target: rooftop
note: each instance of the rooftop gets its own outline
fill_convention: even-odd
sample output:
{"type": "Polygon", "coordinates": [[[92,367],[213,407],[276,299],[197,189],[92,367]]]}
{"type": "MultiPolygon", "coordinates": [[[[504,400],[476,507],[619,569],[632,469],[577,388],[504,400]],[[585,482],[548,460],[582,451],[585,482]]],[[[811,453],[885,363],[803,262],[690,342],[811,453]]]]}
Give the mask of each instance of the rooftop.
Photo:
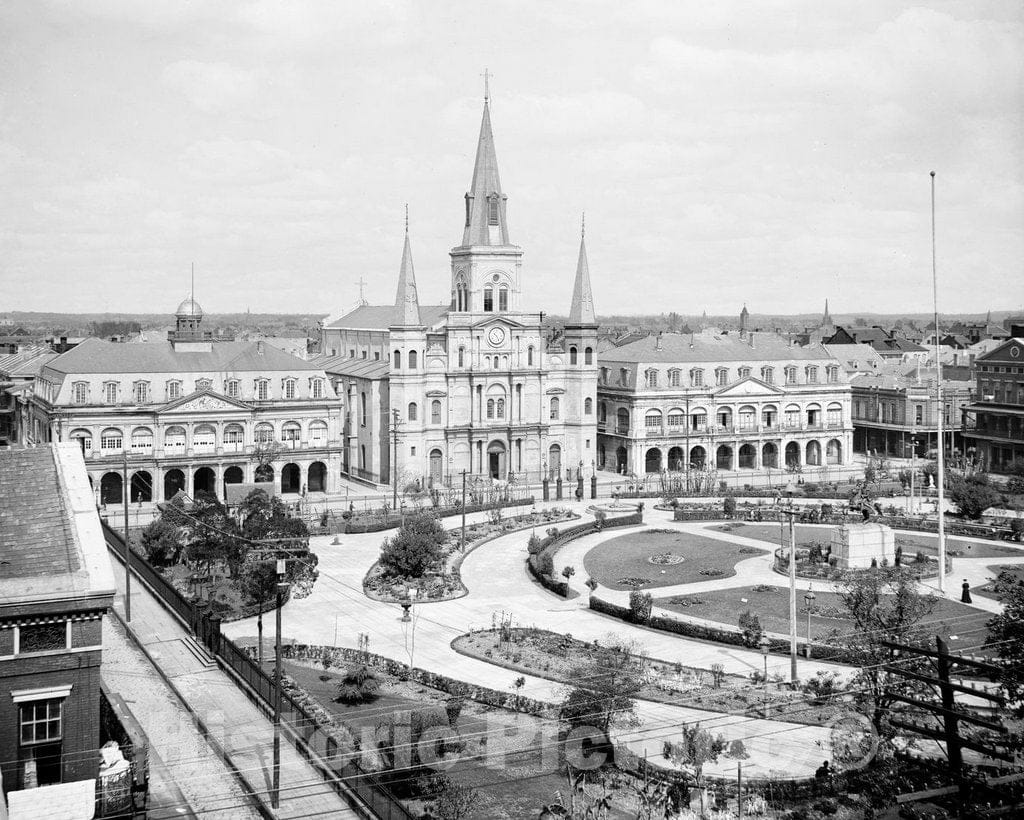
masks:
{"type": "Polygon", "coordinates": [[[668,363],[703,363],[761,361],[765,360],[780,361],[799,360],[831,361],[832,357],[821,344],[805,347],[791,346],[787,340],[772,333],[751,333],[748,338],[752,339],[753,344],[736,334],[711,335],[702,333],[691,335],[664,333],[660,335],[650,335],[604,351],[601,363],[661,362],[668,363]]]}
{"type": "Polygon", "coordinates": [[[80,447],[73,442],[19,450],[0,450],[0,565],[0,601],[6,604],[112,595],[115,584],[80,447]]]}
{"type": "Polygon", "coordinates": [[[291,355],[270,344],[243,341],[219,342],[211,346],[211,350],[194,352],[175,350],[171,342],[140,344],[129,344],[110,342],[96,338],[89,338],[79,345],[49,362],[46,369],[62,374],[115,373],[161,373],[222,371],[235,372],[286,371],[320,369],[315,365],[291,355]]]}
{"type": "Polygon", "coordinates": [[[311,360],[329,374],[375,379],[387,378],[389,372],[389,360],[353,358],[348,356],[340,356],[320,355],[311,360]]]}
{"type": "MultiPolygon", "coordinates": [[[[394,305],[375,306],[371,305],[361,305],[325,326],[329,328],[360,329],[375,329],[384,330],[402,323],[402,308],[394,305]]],[[[419,305],[420,323],[429,328],[444,318],[451,306],[447,305],[419,305]]]]}

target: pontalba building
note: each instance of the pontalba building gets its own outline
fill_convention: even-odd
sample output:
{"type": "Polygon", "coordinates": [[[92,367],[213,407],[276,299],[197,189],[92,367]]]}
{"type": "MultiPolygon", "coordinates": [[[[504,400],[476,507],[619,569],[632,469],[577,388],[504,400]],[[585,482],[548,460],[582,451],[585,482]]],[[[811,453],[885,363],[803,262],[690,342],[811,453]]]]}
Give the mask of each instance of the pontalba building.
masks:
{"type": "Polygon", "coordinates": [[[289,495],[336,493],[340,471],[341,406],[323,369],[265,343],[220,340],[201,328],[202,308],[189,297],[176,310],[176,328],[166,340],[142,344],[117,343],[91,338],[47,363],[39,372],[30,402],[32,442],[75,441],[80,445],[99,505],[120,505],[126,488],[130,503],[151,514],[153,505],[183,491],[190,496],[204,490],[224,499],[227,485],[271,481],[278,492],[289,495]],[[127,489],[122,475],[127,470],[127,489]]]}
{"type": "Polygon", "coordinates": [[[585,464],[588,470],[596,455],[596,323],[585,246],[581,241],[569,319],[559,343],[548,345],[540,314],[524,312],[522,302],[524,287],[523,250],[509,239],[508,199],[500,182],[488,103],[486,98],[471,185],[465,196],[462,243],[450,251],[450,299],[443,305],[420,304],[408,228],[401,260],[395,302],[387,306],[361,306],[322,328],[320,360],[346,401],[345,467],[350,473],[380,481],[421,479],[436,483],[462,472],[503,480],[513,477],[537,480],[542,472],[554,477],[585,464]]]}
{"type": "Polygon", "coordinates": [[[841,365],[819,344],[801,348],[772,333],[747,332],[743,310],[740,333],[657,334],[603,352],[598,385],[598,465],[606,470],[637,475],[670,473],[714,486],[723,481],[730,487],[785,482],[798,475],[806,481],[836,481],[853,475],[852,448],[851,389],[841,365]]]}

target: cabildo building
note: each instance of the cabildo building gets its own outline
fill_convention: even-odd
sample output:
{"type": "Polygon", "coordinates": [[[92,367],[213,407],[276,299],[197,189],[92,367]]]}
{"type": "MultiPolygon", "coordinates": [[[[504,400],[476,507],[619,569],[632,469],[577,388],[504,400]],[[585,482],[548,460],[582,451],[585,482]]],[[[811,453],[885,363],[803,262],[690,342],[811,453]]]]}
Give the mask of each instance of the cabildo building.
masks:
{"type": "Polygon", "coordinates": [[[176,309],[176,327],[167,340],[134,344],[90,338],[46,364],[36,380],[30,406],[31,443],[74,440],[81,446],[98,504],[120,505],[125,491],[123,471],[127,459],[129,501],[142,512],[151,513],[154,504],[169,499],[180,490],[189,495],[206,490],[224,499],[227,485],[271,481],[279,493],[320,498],[337,491],[340,469],[341,406],[323,369],[265,343],[220,340],[201,328],[202,308],[189,297],[176,309]]]}
{"type": "Polygon", "coordinates": [[[801,348],[774,334],[747,332],[743,315],[739,334],[657,334],[602,352],[598,382],[598,467],[619,473],[642,475],[672,473],[717,485],[724,480],[729,487],[786,483],[792,478],[818,482],[843,480],[857,473],[852,461],[851,389],[841,365],[819,343],[801,348]]]}

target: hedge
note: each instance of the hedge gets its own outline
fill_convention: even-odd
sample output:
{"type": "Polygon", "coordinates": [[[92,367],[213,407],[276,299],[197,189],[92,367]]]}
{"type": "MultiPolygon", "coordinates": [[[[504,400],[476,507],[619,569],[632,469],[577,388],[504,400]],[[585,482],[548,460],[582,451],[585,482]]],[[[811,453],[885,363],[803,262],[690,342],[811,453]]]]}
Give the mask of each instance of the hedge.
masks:
{"type": "MultiPolygon", "coordinates": [[[[643,626],[692,638],[750,648],[745,644],[742,633],[737,630],[678,619],[661,615],[653,615],[643,626]]],[[[858,664],[860,660],[842,648],[819,644],[812,644],[812,654],[816,660],[829,660],[839,663],[858,664]]],[[[630,609],[590,595],[589,606],[592,610],[634,624],[630,609]]],[[[770,638],[769,651],[787,655],[790,651],[790,642],[788,638],[770,638]]],[[[806,642],[797,642],[798,655],[806,656],[806,642]]]]}
{"type": "MultiPolygon", "coordinates": [[[[399,514],[390,514],[385,518],[374,518],[364,523],[358,521],[359,515],[354,519],[345,520],[338,532],[342,534],[358,534],[382,531],[400,526],[403,516],[399,514]]],[[[493,509],[501,509],[518,506],[531,506],[535,503],[533,495],[520,499],[480,504],[468,504],[465,509],[466,514],[470,514],[493,509]]],[[[458,505],[454,507],[436,508],[428,506],[420,508],[423,512],[431,512],[441,518],[453,516],[462,514],[462,507],[458,505]]],[[[314,533],[311,528],[311,534],[325,534],[320,531],[314,533]]],[[[323,529],[330,535],[329,527],[323,529]]]]}
{"type": "Polygon", "coordinates": [[[632,514],[602,521],[594,521],[576,525],[557,532],[556,535],[546,537],[541,542],[541,550],[535,554],[528,555],[527,566],[532,576],[545,588],[563,598],[569,598],[570,587],[566,581],[559,581],[540,570],[541,555],[550,555],[552,559],[559,548],[570,541],[606,529],[638,525],[643,523],[643,514],[642,509],[632,514]]]}
{"type": "Polygon", "coordinates": [[[321,664],[326,654],[332,667],[344,664],[354,664],[370,666],[393,676],[404,679],[488,706],[508,709],[538,716],[545,714],[556,708],[555,704],[523,696],[517,696],[513,693],[467,683],[443,674],[417,668],[384,656],[346,647],[338,647],[319,645],[294,644],[282,646],[282,658],[311,661],[321,664]]]}

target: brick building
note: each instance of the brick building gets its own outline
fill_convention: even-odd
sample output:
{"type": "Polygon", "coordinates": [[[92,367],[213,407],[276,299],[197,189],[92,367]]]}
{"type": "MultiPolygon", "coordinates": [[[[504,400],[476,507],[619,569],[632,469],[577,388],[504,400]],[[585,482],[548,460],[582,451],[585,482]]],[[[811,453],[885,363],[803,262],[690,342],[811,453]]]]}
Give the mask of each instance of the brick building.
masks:
{"type": "Polygon", "coordinates": [[[29,449],[0,451],[0,736],[0,770],[4,800],[15,816],[49,816],[25,809],[28,804],[57,808],[67,802],[84,804],[91,810],[100,763],[102,618],[111,606],[116,588],[79,445],[66,443],[29,449]],[[50,788],[30,793],[22,791],[46,786],[50,788]]]}
{"type": "Polygon", "coordinates": [[[1024,461],[1024,338],[1012,338],[975,361],[977,384],[977,401],[965,409],[966,427],[970,428],[971,418],[975,422],[967,437],[967,445],[983,468],[995,472],[1009,471],[1016,461],[1024,461]]]}

